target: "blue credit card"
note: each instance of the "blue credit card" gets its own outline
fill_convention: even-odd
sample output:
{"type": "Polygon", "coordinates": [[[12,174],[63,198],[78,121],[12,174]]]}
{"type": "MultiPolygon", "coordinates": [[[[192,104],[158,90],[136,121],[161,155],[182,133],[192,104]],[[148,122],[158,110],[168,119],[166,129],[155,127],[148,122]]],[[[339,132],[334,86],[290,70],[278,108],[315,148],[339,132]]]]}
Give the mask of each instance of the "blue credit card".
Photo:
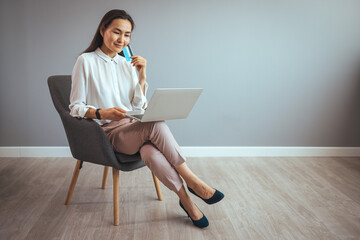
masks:
{"type": "Polygon", "coordinates": [[[133,60],[129,57],[133,56],[133,53],[131,48],[129,44],[128,46],[126,46],[123,50],[124,56],[128,62],[132,61],[133,60]]]}

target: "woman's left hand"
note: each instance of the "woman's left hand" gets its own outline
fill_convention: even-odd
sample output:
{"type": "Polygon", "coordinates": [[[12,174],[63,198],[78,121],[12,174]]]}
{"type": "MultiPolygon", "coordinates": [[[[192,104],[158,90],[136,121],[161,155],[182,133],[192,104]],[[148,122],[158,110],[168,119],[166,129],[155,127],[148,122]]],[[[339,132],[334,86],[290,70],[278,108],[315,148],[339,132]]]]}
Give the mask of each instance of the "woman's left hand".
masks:
{"type": "Polygon", "coordinates": [[[137,70],[139,74],[139,78],[145,80],[146,78],[146,70],[147,60],[144,58],[138,55],[135,55],[131,57],[132,59],[131,64],[136,67],[137,70]]]}

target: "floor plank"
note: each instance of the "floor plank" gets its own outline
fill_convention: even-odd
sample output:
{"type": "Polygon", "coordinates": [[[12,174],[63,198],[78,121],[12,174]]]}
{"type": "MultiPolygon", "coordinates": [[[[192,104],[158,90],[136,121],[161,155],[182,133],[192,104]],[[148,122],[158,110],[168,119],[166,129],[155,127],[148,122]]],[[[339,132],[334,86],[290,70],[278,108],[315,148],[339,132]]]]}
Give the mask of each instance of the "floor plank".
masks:
{"type": "Polygon", "coordinates": [[[207,205],[196,197],[192,197],[195,202],[206,215],[210,222],[210,226],[203,230],[195,228],[183,210],[179,207],[177,196],[161,184],[164,200],[158,201],[150,170],[145,167],[132,172],[120,172],[120,226],[113,226],[112,175],[110,170],[106,189],[101,189],[103,166],[85,163],[80,173],[70,205],[65,207],[64,203],[76,161],[71,158],[0,158],[0,239],[57,239],[61,240],[78,239],[215,239],[360,239],[360,158],[249,158],[241,158],[189,158],[187,163],[196,174],[210,185],[222,191],[226,196],[224,200],[214,205],[207,205]]]}

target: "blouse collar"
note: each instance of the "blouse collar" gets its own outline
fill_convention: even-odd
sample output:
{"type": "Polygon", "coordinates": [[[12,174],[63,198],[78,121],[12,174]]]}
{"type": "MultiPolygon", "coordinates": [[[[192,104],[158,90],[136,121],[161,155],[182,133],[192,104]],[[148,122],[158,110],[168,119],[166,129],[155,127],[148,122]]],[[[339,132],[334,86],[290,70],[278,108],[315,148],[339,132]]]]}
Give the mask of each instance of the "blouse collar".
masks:
{"type": "Polygon", "coordinates": [[[120,57],[117,53],[116,56],[112,58],[107,55],[98,47],[95,51],[96,54],[106,62],[108,62],[115,61],[113,62],[117,63],[121,60],[119,59],[120,57]]]}

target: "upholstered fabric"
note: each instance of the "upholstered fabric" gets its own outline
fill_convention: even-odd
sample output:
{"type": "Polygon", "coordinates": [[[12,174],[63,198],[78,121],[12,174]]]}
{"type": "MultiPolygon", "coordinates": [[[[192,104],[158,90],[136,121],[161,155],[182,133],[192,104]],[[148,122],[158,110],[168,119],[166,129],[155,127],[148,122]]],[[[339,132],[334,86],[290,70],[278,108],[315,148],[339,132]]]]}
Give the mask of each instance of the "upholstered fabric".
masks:
{"type": "Polygon", "coordinates": [[[61,118],[73,157],[79,160],[112,167],[124,171],[130,171],[145,166],[141,159],[140,154],[138,153],[134,155],[128,155],[114,152],[107,137],[101,127],[91,119],[76,118],[71,116],[69,108],[70,101],[69,99],[71,87],[71,75],[59,75],[57,76],[50,76],[48,79],[48,84],[54,105],[61,118]]]}

